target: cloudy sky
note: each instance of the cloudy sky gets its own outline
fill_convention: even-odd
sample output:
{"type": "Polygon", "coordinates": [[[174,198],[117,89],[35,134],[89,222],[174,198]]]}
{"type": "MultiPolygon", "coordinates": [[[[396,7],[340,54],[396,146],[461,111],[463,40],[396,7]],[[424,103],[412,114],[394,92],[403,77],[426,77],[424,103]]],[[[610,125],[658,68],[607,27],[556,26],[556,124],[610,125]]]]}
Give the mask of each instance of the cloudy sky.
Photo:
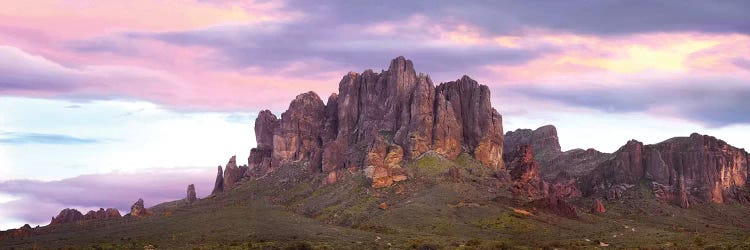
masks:
{"type": "Polygon", "coordinates": [[[186,185],[195,182],[200,196],[209,193],[217,167],[236,154],[243,164],[254,141],[252,123],[259,109],[270,109],[278,115],[295,95],[312,89],[323,97],[335,91],[345,72],[387,68],[390,59],[402,55],[412,60],[417,70],[431,75],[435,82],[451,81],[467,74],[492,88],[493,104],[504,116],[505,129],[534,128],[547,124],[557,125],[563,149],[594,148],[611,153],[631,138],[650,143],[695,132],[717,136],[738,147],[750,147],[750,1],[651,1],[633,2],[606,0],[538,1],[258,1],[146,0],[110,1],[0,0],[0,193],[0,229],[48,223],[50,217],[66,206],[83,210],[113,206],[125,211],[140,196],[148,205],[184,197],[186,185]]]}

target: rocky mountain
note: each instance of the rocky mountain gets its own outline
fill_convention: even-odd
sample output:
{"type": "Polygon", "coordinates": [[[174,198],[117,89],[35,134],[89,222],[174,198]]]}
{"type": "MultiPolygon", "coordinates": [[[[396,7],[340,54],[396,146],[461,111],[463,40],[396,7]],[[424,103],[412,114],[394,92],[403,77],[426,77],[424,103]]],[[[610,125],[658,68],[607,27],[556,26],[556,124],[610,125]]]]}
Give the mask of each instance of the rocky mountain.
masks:
{"type": "Polygon", "coordinates": [[[582,180],[582,185],[585,192],[591,195],[600,195],[610,199],[615,199],[621,196],[623,191],[643,181],[650,181],[654,194],[660,199],[672,202],[683,207],[687,207],[694,202],[702,203],[707,202],[720,203],[749,202],[750,196],[748,182],[748,153],[743,149],[738,149],[714,137],[695,133],[687,137],[677,137],[652,145],[645,145],[639,141],[631,140],[614,153],[614,157],[602,163],[582,180]]]}
{"type": "Polygon", "coordinates": [[[558,178],[561,174],[567,178],[576,178],[584,175],[592,170],[602,162],[611,156],[607,153],[603,153],[591,148],[586,150],[580,149],[574,149],[562,152],[556,127],[552,125],[545,125],[534,130],[528,129],[518,129],[514,131],[510,131],[505,134],[504,152],[508,152],[522,145],[531,145],[534,153],[534,158],[540,163],[542,171],[541,175],[546,179],[551,179],[558,178]]]}
{"type": "Polygon", "coordinates": [[[552,125],[545,125],[534,130],[528,129],[518,129],[514,131],[509,131],[505,134],[504,151],[508,152],[522,145],[529,145],[533,148],[535,153],[534,156],[536,160],[546,160],[552,158],[553,156],[562,153],[556,127],[552,125]]]}
{"type": "Polygon", "coordinates": [[[147,208],[140,198],[123,220],[86,224],[81,221],[118,217],[120,212],[101,209],[84,214],[69,208],[52,218],[52,223],[69,225],[32,228],[28,225],[0,233],[1,243],[22,249],[35,247],[50,248],[63,245],[78,248],[98,247],[90,242],[103,242],[105,247],[128,249],[157,246],[168,249],[263,248],[422,249],[454,248],[461,246],[480,249],[537,248],[581,249],[598,247],[691,249],[696,248],[746,248],[750,206],[722,206],[702,203],[747,203],[750,199],[748,176],[748,153],[710,136],[695,134],[649,145],[632,140],[611,155],[591,149],[561,150],[557,129],[552,125],[503,133],[502,116],[491,106],[489,88],[467,77],[435,86],[429,76],[416,73],[411,61],[401,57],[392,60],[389,68],[378,73],[371,70],[345,75],[339,83],[339,91],[324,100],[312,91],[298,95],[278,117],[268,110],[260,111],[254,125],[257,147],[250,150],[247,166],[238,166],[236,155],[217,169],[212,195],[198,200],[192,184],[188,186],[185,198],[147,208]]]}
{"type": "MultiPolygon", "coordinates": [[[[450,159],[456,159],[462,151],[468,153],[490,169],[504,169],[502,117],[492,106],[489,88],[466,76],[460,79],[435,86],[428,75],[417,74],[411,61],[399,56],[392,60],[388,69],[379,73],[369,70],[359,73],[350,72],[339,82],[339,93],[330,95],[325,103],[316,93],[309,92],[298,95],[279,119],[268,110],[260,111],[255,126],[257,147],[250,151],[247,176],[260,177],[283,165],[295,165],[313,171],[328,173],[331,181],[335,181],[336,172],[353,166],[367,172],[373,186],[384,187],[407,178],[400,169],[403,162],[411,161],[430,150],[450,159]]],[[[221,185],[225,190],[232,181],[224,181],[221,185]]],[[[227,180],[227,170],[223,178],[227,180]]]]}

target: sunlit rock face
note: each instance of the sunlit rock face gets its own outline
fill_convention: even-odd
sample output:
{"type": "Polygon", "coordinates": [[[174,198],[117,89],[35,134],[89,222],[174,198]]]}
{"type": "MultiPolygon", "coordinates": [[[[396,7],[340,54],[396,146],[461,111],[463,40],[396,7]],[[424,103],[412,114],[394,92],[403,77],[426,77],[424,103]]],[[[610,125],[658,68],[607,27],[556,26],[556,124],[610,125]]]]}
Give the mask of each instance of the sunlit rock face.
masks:
{"type": "Polygon", "coordinates": [[[310,92],[297,96],[278,120],[270,111],[262,111],[257,118],[255,127],[257,147],[250,151],[248,176],[261,176],[282,165],[295,164],[314,171],[330,172],[346,168],[357,167],[367,172],[373,186],[383,187],[407,178],[402,169],[402,162],[412,160],[430,150],[454,160],[462,151],[470,154],[487,167],[498,169],[504,168],[502,116],[491,106],[491,95],[488,87],[466,76],[455,81],[443,83],[435,87],[428,75],[416,73],[412,62],[400,56],[392,60],[388,69],[377,73],[372,70],[367,70],[361,73],[350,72],[343,77],[339,84],[339,92],[329,96],[325,103],[317,94],[310,92]]]}
{"type": "Polygon", "coordinates": [[[744,202],[750,201],[747,179],[748,175],[748,155],[745,150],[736,148],[712,136],[693,134],[688,137],[677,137],[652,145],[646,145],[633,139],[614,153],[614,157],[598,166],[585,180],[583,184],[587,193],[606,193],[609,198],[617,198],[619,192],[611,190],[626,184],[636,185],[641,180],[651,181],[655,193],[658,197],[684,207],[688,207],[691,202],[708,202],[721,203],[744,202]]]}

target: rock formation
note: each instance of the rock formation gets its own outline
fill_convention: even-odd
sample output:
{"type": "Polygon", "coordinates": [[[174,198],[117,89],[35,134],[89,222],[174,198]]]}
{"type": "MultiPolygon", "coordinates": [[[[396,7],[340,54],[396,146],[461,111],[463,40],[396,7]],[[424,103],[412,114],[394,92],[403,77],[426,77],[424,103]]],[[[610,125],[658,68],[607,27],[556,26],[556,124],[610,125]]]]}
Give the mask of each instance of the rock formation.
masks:
{"type": "Polygon", "coordinates": [[[291,103],[287,111],[282,113],[278,127],[274,130],[273,141],[273,148],[271,166],[274,167],[293,163],[297,163],[314,170],[320,170],[322,162],[322,140],[323,126],[325,122],[324,117],[325,105],[318,95],[313,92],[309,92],[298,95],[291,103]]]}
{"type": "Polygon", "coordinates": [[[683,207],[688,207],[691,201],[720,203],[743,202],[750,201],[750,196],[748,192],[748,155],[745,150],[735,148],[721,140],[705,135],[693,134],[689,137],[677,137],[652,145],[645,145],[640,142],[632,140],[615,152],[612,158],[604,162],[588,175],[582,182],[585,192],[589,194],[598,193],[613,193],[613,189],[629,185],[637,185],[640,180],[650,180],[657,196],[667,199],[683,207]]]}
{"type": "Polygon", "coordinates": [[[185,200],[187,204],[191,204],[195,202],[197,200],[196,193],[195,189],[194,184],[190,184],[187,189],[187,195],[185,200]]]}
{"type": "Polygon", "coordinates": [[[139,198],[131,207],[131,212],[128,214],[132,217],[141,217],[150,215],[151,213],[149,210],[144,207],[144,200],[139,198]]]}
{"type": "Polygon", "coordinates": [[[56,224],[69,223],[85,221],[92,220],[97,220],[115,218],[120,218],[121,216],[120,212],[115,208],[106,208],[108,209],[101,208],[96,211],[88,211],[85,215],[75,209],[67,208],[61,211],[57,216],[53,217],[50,223],[51,225],[56,224]]]}
{"type": "Polygon", "coordinates": [[[512,151],[506,152],[504,159],[513,184],[511,190],[514,194],[523,195],[530,197],[547,196],[549,189],[549,185],[545,182],[541,181],[540,176],[540,167],[538,162],[533,157],[532,145],[522,145],[512,151]]]}
{"type": "Polygon", "coordinates": [[[69,208],[64,208],[57,216],[53,217],[50,224],[58,224],[76,222],[81,221],[84,219],[84,215],[80,212],[78,210],[69,208]]]}
{"type": "Polygon", "coordinates": [[[519,129],[507,132],[505,136],[504,151],[508,152],[522,145],[531,145],[534,150],[534,159],[539,162],[545,179],[557,178],[562,173],[570,177],[571,179],[583,176],[592,170],[608,158],[609,154],[603,153],[593,149],[575,149],[563,152],[561,149],[556,128],[552,125],[545,125],[534,130],[528,129],[519,129]]]}
{"type": "Polygon", "coordinates": [[[5,231],[0,231],[0,240],[15,238],[21,238],[31,236],[36,234],[38,232],[36,232],[39,227],[33,228],[28,224],[25,224],[25,225],[17,229],[12,229],[5,231]]]}
{"type": "Polygon", "coordinates": [[[537,160],[550,158],[551,155],[562,153],[556,129],[553,125],[545,125],[534,130],[526,129],[518,129],[514,131],[508,131],[505,135],[504,151],[510,151],[522,145],[530,145],[534,149],[535,155],[534,155],[537,160]]]}
{"type": "Polygon", "coordinates": [[[280,166],[294,164],[313,171],[330,172],[351,167],[363,169],[371,179],[373,186],[383,187],[406,178],[401,169],[402,162],[412,160],[429,151],[434,151],[450,159],[456,159],[460,153],[466,152],[488,167],[495,169],[504,169],[502,117],[491,105],[490,89],[465,76],[458,80],[434,86],[429,76],[416,73],[411,61],[399,57],[392,60],[388,69],[379,73],[369,70],[359,73],[350,72],[339,82],[339,93],[331,95],[325,104],[317,94],[310,92],[296,96],[279,120],[267,110],[261,112],[256,120],[255,128],[257,147],[251,150],[248,175],[262,176],[280,166]]]}
{"type": "Polygon", "coordinates": [[[224,180],[222,168],[221,166],[218,166],[218,169],[214,187],[212,191],[212,195],[220,193],[224,191],[224,180]]]}
{"type": "Polygon", "coordinates": [[[567,202],[562,198],[557,196],[549,196],[533,201],[530,203],[533,207],[546,210],[557,215],[570,218],[577,218],[578,216],[576,207],[572,205],[567,202]]]}
{"type": "Polygon", "coordinates": [[[591,209],[592,214],[593,213],[606,213],[606,210],[601,200],[599,199],[595,199],[591,209]]]}
{"type": "Polygon", "coordinates": [[[244,175],[247,168],[242,168],[237,166],[236,161],[236,156],[232,156],[229,160],[224,170],[223,179],[223,191],[226,191],[234,187],[237,182],[239,182],[244,175]]]}
{"type": "Polygon", "coordinates": [[[97,211],[93,211],[93,210],[88,212],[84,215],[83,220],[96,220],[101,219],[116,218],[120,218],[121,216],[120,211],[115,208],[107,208],[106,210],[103,208],[101,208],[97,211]]]}
{"type": "MultiPolygon", "coordinates": [[[[275,129],[278,127],[279,123],[277,117],[268,110],[261,111],[256,119],[254,126],[254,130],[256,138],[257,147],[251,150],[248,160],[248,165],[249,169],[254,171],[257,173],[264,173],[270,170],[271,166],[271,160],[273,149],[273,138],[275,129]]],[[[249,170],[246,174],[250,174],[249,170]]]]}

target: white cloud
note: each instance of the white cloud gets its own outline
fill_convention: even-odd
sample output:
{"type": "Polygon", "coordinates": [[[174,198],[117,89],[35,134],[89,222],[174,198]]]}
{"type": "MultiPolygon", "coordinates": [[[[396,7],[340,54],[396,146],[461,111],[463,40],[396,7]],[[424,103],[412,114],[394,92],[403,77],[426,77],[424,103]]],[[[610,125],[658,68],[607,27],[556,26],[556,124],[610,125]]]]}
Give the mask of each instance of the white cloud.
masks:
{"type": "Polygon", "coordinates": [[[0,180],[24,178],[50,180],[85,174],[135,170],[158,167],[203,167],[212,168],[226,162],[229,157],[236,154],[242,163],[254,145],[253,124],[232,122],[231,116],[241,115],[254,117],[254,113],[183,113],[171,111],[149,102],[115,100],[80,103],[58,100],[2,97],[0,101],[0,108],[3,112],[0,126],[0,130],[22,133],[42,133],[94,139],[99,143],[60,145],[36,144],[0,144],[0,174],[0,180]],[[66,108],[72,105],[79,105],[76,109],[66,108]]]}

